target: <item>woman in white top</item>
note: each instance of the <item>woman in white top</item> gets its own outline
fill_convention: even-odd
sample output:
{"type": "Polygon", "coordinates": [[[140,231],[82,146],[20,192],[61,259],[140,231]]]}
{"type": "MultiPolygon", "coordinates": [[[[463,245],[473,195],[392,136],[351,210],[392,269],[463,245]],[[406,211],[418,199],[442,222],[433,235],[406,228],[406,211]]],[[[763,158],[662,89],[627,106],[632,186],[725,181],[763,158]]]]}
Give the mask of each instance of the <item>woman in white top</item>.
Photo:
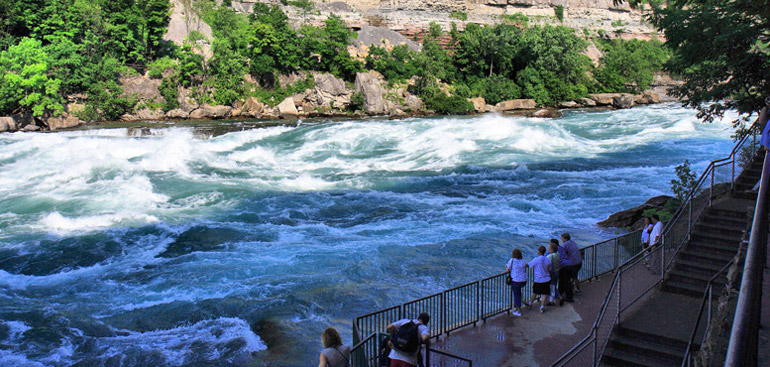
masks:
{"type": "Polygon", "coordinates": [[[644,219],[644,223],[642,231],[641,238],[643,248],[647,248],[650,244],[649,240],[650,234],[653,228],[650,217],[645,216],[643,219],[644,219]]]}
{"type": "Polygon", "coordinates": [[[506,265],[506,271],[510,272],[512,280],[511,286],[514,297],[514,311],[511,313],[515,316],[521,316],[520,309],[522,305],[522,288],[526,285],[527,279],[526,269],[527,265],[526,261],[523,260],[522,254],[520,249],[517,248],[512,251],[511,258],[506,265]]]}

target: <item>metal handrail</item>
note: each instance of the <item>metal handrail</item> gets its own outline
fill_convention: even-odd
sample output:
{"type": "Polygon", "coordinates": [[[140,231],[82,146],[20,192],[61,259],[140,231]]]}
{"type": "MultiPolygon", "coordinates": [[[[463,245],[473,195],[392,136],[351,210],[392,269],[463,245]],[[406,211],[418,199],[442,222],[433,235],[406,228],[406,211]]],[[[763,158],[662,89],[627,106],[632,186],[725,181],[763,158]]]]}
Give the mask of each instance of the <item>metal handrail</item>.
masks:
{"type": "MultiPolygon", "coordinates": [[[[681,367],[690,366],[689,359],[691,356],[692,349],[703,314],[704,309],[708,306],[708,310],[706,322],[706,328],[711,323],[711,304],[713,301],[713,285],[714,281],[733,265],[732,261],[726,264],[720,271],[712,276],[707,283],[706,287],[704,289],[704,293],[696,321],[690,336],[681,367]]],[[[705,338],[707,333],[703,333],[705,338]]]]}
{"type": "Polygon", "coordinates": [[[765,153],[763,168],[747,253],[743,271],[741,287],[732,327],[725,365],[729,367],[749,365],[756,365],[757,359],[757,349],[759,318],[758,308],[761,301],[763,269],[766,255],[768,215],[768,201],[769,197],[768,188],[770,184],[770,162],[767,151],[765,153]]]}
{"type": "MultiPolygon", "coordinates": [[[[690,232],[701,213],[697,213],[693,218],[693,202],[699,197],[701,188],[710,176],[712,185],[709,186],[708,207],[713,199],[714,176],[716,167],[733,164],[733,171],[731,177],[731,188],[734,188],[736,178],[734,172],[735,163],[740,152],[750,136],[755,136],[760,127],[759,120],[756,120],[746,135],[736,143],[728,157],[715,160],[711,162],[688,193],[680,206],[675,211],[671,218],[665,225],[661,235],[662,239],[659,246],[650,251],[659,250],[661,259],[660,279],[630,302],[622,309],[618,306],[618,313],[615,319],[619,319],[620,313],[629,308],[651,290],[663,281],[666,273],[673,261],[667,265],[665,257],[666,245],[675,250],[671,259],[675,258],[689,237],[690,232]],[[687,235],[682,237],[679,243],[671,243],[665,239],[674,230],[674,226],[678,224],[687,209],[689,215],[687,226],[687,235]],[[731,163],[720,164],[727,161],[731,163]]],[[[640,254],[633,257],[617,268],[617,272],[604,303],[591,331],[588,335],[566,353],[561,356],[553,366],[566,363],[577,355],[577,351],[582,351],[586,342],[594,341],[594,345],[598,350],[597,328],[604,316],[604,311],[607,307],[615,288],[621,281],[620,277],[626,264],[632,265],[641,261],[640,254]]],[[[594,364],[597,364],[603,354],[604,346],[599,350],[594,351],[594,364]]],[[[752,150],[749,156],[755,155],[752,150]]],[[[620,296],[617,301],[620,302],[620,296]]]]}

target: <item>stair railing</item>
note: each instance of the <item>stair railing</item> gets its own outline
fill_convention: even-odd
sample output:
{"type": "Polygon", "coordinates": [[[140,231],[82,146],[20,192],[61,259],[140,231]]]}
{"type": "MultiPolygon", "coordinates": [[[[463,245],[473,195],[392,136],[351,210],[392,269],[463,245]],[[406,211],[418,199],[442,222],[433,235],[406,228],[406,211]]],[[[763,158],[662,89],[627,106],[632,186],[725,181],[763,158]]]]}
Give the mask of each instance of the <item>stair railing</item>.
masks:
{"type": "Polygon", "coordinates": [[[698,313],[698,317],[693,328],[686,348],[681,367],[687,367],[691,366],[694,358],[693,349],[699,328],[703,327],[705,330],[699,344],[702,345],[708,335],[709,327],[711,326],[712,316],[712,307],[715,295],[718,299],[719,294],[714,295],[714,286],[715,280],[725,274],[727,271],[735,262],[731,261],[724,266],[720,271],[712,276],[706,285],[700,308],[698,313]],[[701,324],[704,319],[705,314],[705,323],[701,324]]]}
{"type": "Polygon", "coordinates": [[[734,189],[736,180],[735,169],[736,164],[745,166],[755,155],[759,148],[756,143],[761,126],[758,119],[736,144],[728,156],[711,162],[685,197],[683,201],[666,224],[661,235],[661,244],[651,249],[646,253],[640,253],[627,261],[617,268],[617,272],[592,329],[587,336],[553,363],[552,366],[599,364],[610,337],[606,326],[610,323],[609,332],[620,321],[622,313],[634,305],[663,281],[675,258],[689,238],[693,227],[705,209],[711,205],[714,198],[726,192],[734,189]],[[732,166],[729,178],[717,176],[717,168],[728,166],[732,166]],[[651,265],[653,274],[657,271],[656,278],[650,281],[646,275],[639,276],[647,265],[651,265]],[[623,282],[625,273],[632,274],[627,282],[623,282]],[[589,346],[594,346],[589,359],[587,351],[589,346]]]}
{"type": "Polygon", "coordinates": [[[758,330],[760,322],[762,295],[763,269],[765,265],[768,235],[768,204],[770,197],[770,159],[765,151],[759,191],[753,219],[752,228],[743,271],[740,292],[734,318],[725,362],[725,366],[729,367],[757,365],[758,341],[758,330]]]}

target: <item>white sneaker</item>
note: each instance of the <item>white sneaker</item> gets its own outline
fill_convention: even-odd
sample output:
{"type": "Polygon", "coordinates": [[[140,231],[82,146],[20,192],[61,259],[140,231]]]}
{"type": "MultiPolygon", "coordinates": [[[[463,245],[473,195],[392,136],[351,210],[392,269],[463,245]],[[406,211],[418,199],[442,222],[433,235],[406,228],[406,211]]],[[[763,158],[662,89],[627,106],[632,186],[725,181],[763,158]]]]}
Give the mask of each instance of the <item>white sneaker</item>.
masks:
{"type": "Polygon", "coordinates": [[[544,313],[545,311],[544,307],[541,305],[539,309],[540,311],[540,313],[544,313]]]}
{"type": "Polygon", "coordinates": [[[514,316],[521,317],[521,313],[518,311],[513,311],[511,314],[514,316]]]}

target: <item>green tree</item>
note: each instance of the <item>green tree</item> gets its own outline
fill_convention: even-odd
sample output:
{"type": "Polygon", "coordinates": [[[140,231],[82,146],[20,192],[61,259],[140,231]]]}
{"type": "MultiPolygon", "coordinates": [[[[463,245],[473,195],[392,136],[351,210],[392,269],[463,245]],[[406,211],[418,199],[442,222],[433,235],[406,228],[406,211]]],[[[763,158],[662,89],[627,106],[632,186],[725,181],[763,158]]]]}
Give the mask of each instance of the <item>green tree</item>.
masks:
{"type": "Polygon", "coordinates": [[[604,55],[600,60],[600,66],[594,70],[593,75],[597,82],[596,92],[630,92],[635,93],[649,88],[655,72],[662,70],[663,66],[670,54],[660,41],[654,41],[613,39],[614,40],[597,40],[597,45],[603,51],[604,55]]]}
{"type": "Polygon", "coordinates": [[[48,75],[50,60],[40,41],[30,38],[23,38],[18,44],[10,47],[0,54],[0,72],[3,76],[0,86],[0,111],[7,113],[26,113],[30,112],[35,116],[42,116],[47,113],[58,114],[63,110],[62,101],[59,91],[61,85],[60,81],[48,75]]]}
{"type": "MultiPolygon", "coordinates": [[[[683,103],[699,110],[699,117],[707,121],[723,116],[724,112],[731,109],[747,115],[759,110],[764,106],[763,99],[770,94],[770,50],[768,36],[770,25],[770,2],[766,0],[669,0],[665,7],[656,2],[652,2],[653,10],[649,21],[664,32],[667,45],[674,53],[664,68],[685,82],[672,90],[672,95],[683,99],[683,103]]],[[[632,1],[632,5],[639,5],[641,1],[632,1]]]]}

